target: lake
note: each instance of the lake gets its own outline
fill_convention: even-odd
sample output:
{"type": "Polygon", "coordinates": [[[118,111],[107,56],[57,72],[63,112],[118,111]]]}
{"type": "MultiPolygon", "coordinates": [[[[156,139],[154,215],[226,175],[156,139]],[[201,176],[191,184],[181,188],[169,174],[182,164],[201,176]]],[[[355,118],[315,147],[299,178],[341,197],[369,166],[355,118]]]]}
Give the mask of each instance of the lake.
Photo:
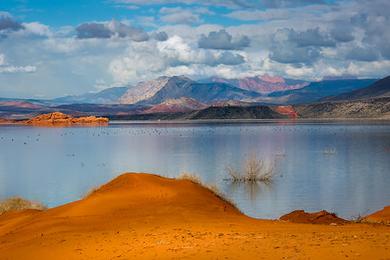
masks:
{"type": "Polygon", "coordinates": [[[175,177],[185,172],[199,176],[204,183],[215,185],[247,215],[262,218],[276,218],[295,209],[304,209],[310,211],[327,210],[347,218],[352,218],[378,210],[390,203],[390,124],[385,122],[300,122],[279,121],[275,122],[205,123],[116,123],[106,127],[95,128],[83,127],[59,128],[39,128],[16,126],[0,126],[0,199],[16,195],[32,200],[40,201],[51,207],[79,199],[91,189],[104,183],[124,172],[147,172],[169,177],[175,177]],[[266,184],[232,183],[228,181],[227,167],[242,168],[246,160],[253,155],[262,160],[267,168],[273,166],[274,176],[272,183],[266,184]]]}

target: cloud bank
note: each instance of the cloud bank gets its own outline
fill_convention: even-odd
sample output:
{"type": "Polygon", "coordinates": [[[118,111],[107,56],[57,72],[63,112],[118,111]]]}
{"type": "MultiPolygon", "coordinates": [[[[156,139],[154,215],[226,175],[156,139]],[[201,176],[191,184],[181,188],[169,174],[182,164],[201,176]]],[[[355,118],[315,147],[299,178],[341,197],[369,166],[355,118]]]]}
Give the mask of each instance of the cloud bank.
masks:
{"type": "Polygon", "coordinates": [[[76,24],[59,24],[54,25],[12,14],[7,10],[0,13],[0,93],[12,93],[16,95],[42,93],[48,96],[60,96],[66,94],[77,94],[94,90],[95,86],[104,87],[132,85],[141,80],[146,80],[165,75],[185,75],[195,78],[218,76],[231,78],[267,74],[310,80],[347,75],[362,77],[378,78],[388,75],[390,70],[390,2],[386,0],[365,1],[361,0],[328,1],[324,0],[273,1],[223,0],[198,1],[194,0],[153,0],[149,1],[131,0],[111,0],[105,2],[104,11],[112,15],[103,20],[87,18],[76,24]]]}

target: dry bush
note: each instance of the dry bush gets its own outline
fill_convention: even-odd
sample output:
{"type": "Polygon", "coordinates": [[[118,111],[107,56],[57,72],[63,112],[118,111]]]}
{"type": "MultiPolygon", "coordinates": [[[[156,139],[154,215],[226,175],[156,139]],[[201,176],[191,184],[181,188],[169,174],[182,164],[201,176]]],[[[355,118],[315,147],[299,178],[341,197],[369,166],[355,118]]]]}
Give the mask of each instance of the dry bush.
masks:
{"type": "Polygon", "coordinates": [[[11,211],[19,211],[29,209],[44,210],[48,208],[42,204],[38,202],[31,201],[18,197],[12,197],[7,199],[0,201],[0,214],[11,211]]]}
{"type": "Polygon", "coordinates": [[[230,177],[229,179],[233,182],[239,182],[241,179],[242,178],[240,172],[238,171],[234,168],[229,166],[229,167],[226,168],[227,172],[230,177]]]}
{"type": "Polygon", "coordinates": [[[235,182],[253,182],[251,183],[258,182],[269,183],[273,180],[275,173],[275,163],[268,166],[265,164],[263,160],[259,159],[253,154],[248,157],[248,158],[245,162],[243,169],[237,170],[232,167],[227,167],[227,172],[230,177],[224,180],[235,182]]]}
{"type": "Polygon", "coordinates": [[[198,184],[203,185],[199,177],[199,176],[196,175],[191,173],[186,172],[182,172],[177,178],[178,179],[184,180],[188,180],[198,184]]]}

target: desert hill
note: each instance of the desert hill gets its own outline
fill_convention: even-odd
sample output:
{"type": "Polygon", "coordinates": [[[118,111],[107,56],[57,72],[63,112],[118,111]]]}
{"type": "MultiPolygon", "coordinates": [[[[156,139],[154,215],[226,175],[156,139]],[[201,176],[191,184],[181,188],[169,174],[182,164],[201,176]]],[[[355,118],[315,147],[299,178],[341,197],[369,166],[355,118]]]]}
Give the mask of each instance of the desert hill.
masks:
{"type": "Polygon", "coordinates": [[[242,214],[233,206],[219,197],[211,191],[189,180],[175,180],[147,174],[124,174],[96,190],[81,200],[43,211],[35,210],[27,210],[19,212],[10,212],[0,215],[0,255],[5,259],[108,259],[112,258],[123,259],[164,259],[179,258],[202,259],[219,258],[240,259],[244,253],[247,259],[294,257],[303,258],[311,257],[336,259],[343,258],[377,259],[389,254],[390,232],[387,226],[371,226],[366,224],[326,225],[299,224],[277,221],[252,219],[242,214]]]}

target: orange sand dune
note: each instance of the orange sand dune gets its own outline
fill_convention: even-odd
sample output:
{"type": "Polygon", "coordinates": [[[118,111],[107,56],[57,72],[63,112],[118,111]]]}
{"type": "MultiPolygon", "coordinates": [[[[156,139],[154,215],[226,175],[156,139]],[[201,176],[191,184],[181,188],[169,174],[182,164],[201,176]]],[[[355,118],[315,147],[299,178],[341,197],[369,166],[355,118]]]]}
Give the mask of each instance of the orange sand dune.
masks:
{"type": "Polygon", "coordinates": [[[364,222],[375,223],[380,223],[390,225],[390,206],[386,206],[388,207],[384,207],[383,209],[368,216],[363,219],[364,222]]]}
{"type": "Polygon", "coordinates": [[[187,180],[174,180],[146,174],[124,174],[105,185],[84,199],[42,212],[36,211],[10,212],[0,216],[0,259],[161,259],[182,258],[205,259],[278,259],[287,258],[338,259],[342,258],[363,259],[383,259],[390,257],[390,228],[384,225],[348,224],[339,226],[329,225],[300,224],[278,221],[252,219],[242,214],[232,206],[207,189],[187,180]]]}

